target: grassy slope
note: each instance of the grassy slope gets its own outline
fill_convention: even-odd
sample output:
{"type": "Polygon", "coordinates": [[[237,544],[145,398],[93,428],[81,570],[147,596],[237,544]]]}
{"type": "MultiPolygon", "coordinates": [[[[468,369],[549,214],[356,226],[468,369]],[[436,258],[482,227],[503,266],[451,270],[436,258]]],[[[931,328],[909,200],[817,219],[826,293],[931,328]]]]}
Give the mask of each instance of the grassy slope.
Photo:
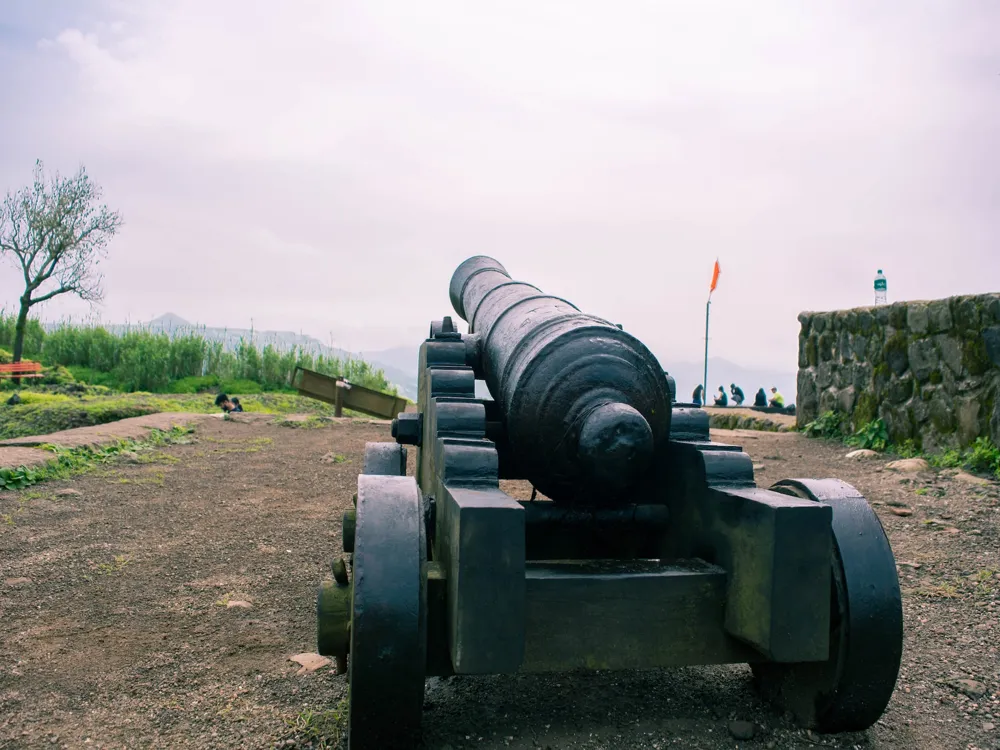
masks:
{"type": "MultiPolygon", "coordinates": [[[[186,412],[209,413],[219,411],[214,402],[214,394],[189,394],[167,395],[143,393],[91,393],[76,395],[21,391],[22,404],[10,405],[0,402],[0,439],[45,434],[72,428],[102,424],[126,418],[161,412],[186,412]]],[[[279,393],[265,393],[243,396],[239,394],[244,411],[277,414],[310,414],[320,416],[332,416],[334,406],[293,394],[279,393]]]]}

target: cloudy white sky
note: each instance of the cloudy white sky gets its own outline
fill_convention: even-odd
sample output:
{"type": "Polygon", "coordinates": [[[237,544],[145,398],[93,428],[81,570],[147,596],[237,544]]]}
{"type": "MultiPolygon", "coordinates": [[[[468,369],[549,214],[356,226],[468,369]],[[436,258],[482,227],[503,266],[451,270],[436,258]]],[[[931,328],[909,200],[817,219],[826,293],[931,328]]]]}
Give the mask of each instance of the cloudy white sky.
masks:
{"type": "MultiPolygon", "coordinates": [[[[430,319],[450,312],[446,285],[455,266],[470,254],[491,253],[519,277],[625,326],[649,344],[662,361],[701,359],[706,294],[713,261],[719,257],[724,272],[712,306],[712,353],[749,365],[794,370],[798,311],[869,304],[875,270],[885,269],[891,299],[915,299],[1000,290],[1000,2],[890,0],[623,2],[562,1],[244,0],[0,0],[0,74],[6,88],[0,126],[0,190],[27,184],[35,158],[65,173],[83,163],[127,223],[110,248],[103,319],[143,321],[167,311],[212,325],[300,330],[362,352],[418,342],[430,319]]],[[[0,270],[0,294],[9,306],[17,296],[16,274],[0,270]]],[[[83,306],[52,302],[42,312],[49,319],[82,312],[83,306]]]]}

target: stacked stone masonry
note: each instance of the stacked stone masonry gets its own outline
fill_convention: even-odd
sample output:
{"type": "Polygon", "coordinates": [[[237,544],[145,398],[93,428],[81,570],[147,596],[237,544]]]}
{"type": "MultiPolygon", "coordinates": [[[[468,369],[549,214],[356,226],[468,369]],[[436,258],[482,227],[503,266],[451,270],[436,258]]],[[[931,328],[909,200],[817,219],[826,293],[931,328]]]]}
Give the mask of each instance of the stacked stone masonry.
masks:
{"type": "Polygon", "coordinates": [[[885,423],[893,442],[900,444],[908,440],[927,451],[967,446],[980,436],[988,436],[1000,446],[1000,293],[921,302],[901,302],[886,306],[841,311],[800,314],[797,423],[800,428],[828,410],[843,413],[854,430],[880,417],[885,423]]]}

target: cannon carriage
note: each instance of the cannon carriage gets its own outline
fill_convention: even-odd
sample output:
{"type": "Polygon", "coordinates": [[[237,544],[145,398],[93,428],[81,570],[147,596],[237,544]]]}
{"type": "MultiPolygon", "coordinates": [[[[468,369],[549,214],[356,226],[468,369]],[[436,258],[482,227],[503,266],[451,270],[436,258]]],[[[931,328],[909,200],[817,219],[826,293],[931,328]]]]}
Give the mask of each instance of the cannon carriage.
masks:
{"type": "Polygon", "coordinates": [[[707,412],[671,403],[672,385],[656,359],[634,336],[528,284],[513,281],[498,261],[478,255],[462,263],[450,282],[454,310],[470,327],[460,334],[450,317],[434,322],[420,350],[418,411],[398,415],[392,426],[393,443],[368,443],[354,508],[344,515],[343,539],[351,570],[342,558],[333,563],[333,579],[322,584],[317,601],[319,650],[348,668],[350,696],[348,743],[352,750],[416,746],[426,676],[647,668],[748,662],[764,695],[804,725],[827,732],[866,729],[881,716],[895,687],[902,647],[901,600],[893,555],[882,527],[866,500],[853,487],[834,479],[788,479],[766,489],[756,486],[751,458],[738,447],[711,442],[707,412]],[[520,502],[500,490],[499,479],[527,479],[543,498],[520,502]],[[475,398],[475,380],[485,380],[493,400],[475,398]],[[415,450],[415,476],[406,476],[408,450],[415,450]]]}

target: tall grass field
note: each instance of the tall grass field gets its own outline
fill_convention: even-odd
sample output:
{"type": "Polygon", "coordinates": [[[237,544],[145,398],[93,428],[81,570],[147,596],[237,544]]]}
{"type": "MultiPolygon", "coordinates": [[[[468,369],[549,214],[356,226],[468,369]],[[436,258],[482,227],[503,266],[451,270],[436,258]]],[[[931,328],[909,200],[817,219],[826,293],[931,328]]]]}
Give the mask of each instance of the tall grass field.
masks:
{"type": "MultiPolygon", "coordinates": [[[[385,392],[397,392],[382,372],[361,359],[340,359],[295,348],[282,351],[270,344],[261,347],[242,339],[235,350],[226,351],[222,342],[208,340],[196,334],[175,336],[138,329],[117,336],[102,327],[65,324],[47,333],[37,321],[30,319],[25,338],[23,358],[37,360],[48,366],[64,366],[78,382],[106,386],[116,391],[183,394],[218,389],[246,394],[290,389],[293,372],[298,365],[331,376],[344,377],[357,384],[385,392]]],[[[14,335],[15,317],[0,313],[0,359],[9,362],[14,335]]]]}
{"type": "MultiPolygon", "coordinates": [[[[218,412],[213,399],[219,391],[241,397],[245,411],[277,414],[311,414],[319,417],[333,415],[334,406],[294,394],[290,385],[296,365],[332,376],[344,377],[359,385],[396,394],[383,372],[363,360],[330,358],[297,348],[282,351],[270,344],[261,347],[242,339],[235,348],[227,350],[222,343],[194,335],[175,336],[139,329],[117,335],[99,326],[62,325],[48,333],[37,321],[31,320],[26,333],[23,358],[41,362],[46,367],[42,379],[22,379],[18,386],[9,378],[0,380],[0,388],[11,394],[0,397],[0,439],[45,434],[76,427],[96,425],[157,412],[218,412]]],[[[0,312],[0,363],[11,362],[15,319],[0,312]]]]}

